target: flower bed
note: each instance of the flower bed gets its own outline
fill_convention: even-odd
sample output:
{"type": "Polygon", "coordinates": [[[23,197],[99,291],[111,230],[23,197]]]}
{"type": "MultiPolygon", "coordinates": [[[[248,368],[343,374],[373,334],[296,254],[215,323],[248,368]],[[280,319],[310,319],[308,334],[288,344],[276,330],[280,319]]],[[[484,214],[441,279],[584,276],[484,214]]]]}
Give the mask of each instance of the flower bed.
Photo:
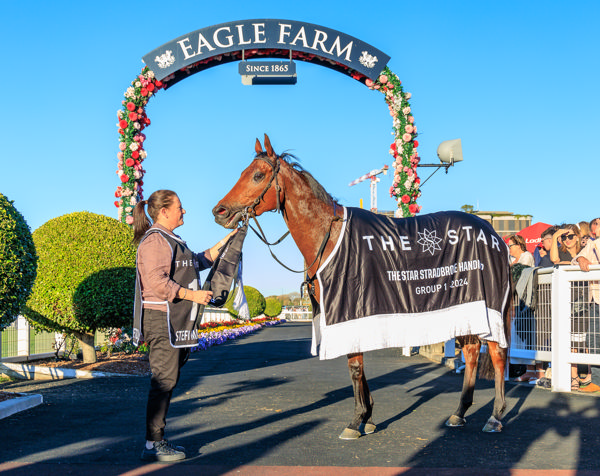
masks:
{"type": "Polygon", "coordinates": [[[269,318],[260,318],[242,323],[238,321],[220,322],[221,323],[211,322],[200,325],[198,345],[191,348],[191,352],[205,350],[214,345],[218,345],[230,340],[256,331],[266,326],[272,326],[286,322],[285,319],[269,318]]]}

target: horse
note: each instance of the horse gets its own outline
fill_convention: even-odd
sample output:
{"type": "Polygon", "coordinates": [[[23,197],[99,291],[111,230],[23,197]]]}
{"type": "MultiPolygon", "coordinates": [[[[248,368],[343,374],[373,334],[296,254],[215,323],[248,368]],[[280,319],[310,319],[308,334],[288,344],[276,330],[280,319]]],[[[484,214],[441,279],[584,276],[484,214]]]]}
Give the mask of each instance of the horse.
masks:
{"type": "MultiPolygon", "coordinates": [[[[212,208],[216,223],[228,228],[235,228],[239,222],[254,218],[267,211],[280,211],[291,235],[304,258],[313,308],[320,305],[320,282],[314,278],[321,265],[326,262],[334,249],[343,227],[341,212],[344,208],[331,197],[313,176],[293,161],[296,157],[287,153],[277,155],[274,151],[269,138],[265,133],[264,150],[258,138],[255,144],[256,157],[242,173],[234,187],[212,208]]],[[[339,436],[342,439],[354,439],[375,432],[376,426],[373,420],[373,400],[364,371],[363,351],[347,353],[348,367],[354,393],[354,413],[351,421],[339,436]]],[[[507,358],[507,349],[494,340],[487,340],[487,352],[483,353],[480,366],[480,377],[495,380],[495,396],[493,410],[482,431],[487,432],[498,432],[502,430],[501,419],[506,408],[504,375],[507,358]]],[[[463,427],[466,422],[465,415],[472,403],[482,342],[477,334],[455,336],[463,352],[465,360],[464,379],[458,409],[445,421],[447,427],[463,427]]],[[[499,320],[508,339],[510,326],[509,305],[505,304],[499,320]]],[[[506,266],[508,271],[508,255],[506,254],[506,266]]]]}

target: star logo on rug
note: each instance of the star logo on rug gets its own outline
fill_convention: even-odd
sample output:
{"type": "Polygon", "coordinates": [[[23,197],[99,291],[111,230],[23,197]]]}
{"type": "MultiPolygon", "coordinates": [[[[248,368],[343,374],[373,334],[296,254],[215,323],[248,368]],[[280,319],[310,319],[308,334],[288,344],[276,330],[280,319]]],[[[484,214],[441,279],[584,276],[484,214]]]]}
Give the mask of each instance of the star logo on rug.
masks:
{"type": "Polygon", "coordinates": [[[417,243],[422,245],[422,252],[430,252],[432,256],[437,249],[441,251],[441,247],[438,245],[442,242],[442,238],[437,237],[437,230],[430,231],[425,228],[422,233],[418,231],[419,240],[418,238],[417,243]]]}

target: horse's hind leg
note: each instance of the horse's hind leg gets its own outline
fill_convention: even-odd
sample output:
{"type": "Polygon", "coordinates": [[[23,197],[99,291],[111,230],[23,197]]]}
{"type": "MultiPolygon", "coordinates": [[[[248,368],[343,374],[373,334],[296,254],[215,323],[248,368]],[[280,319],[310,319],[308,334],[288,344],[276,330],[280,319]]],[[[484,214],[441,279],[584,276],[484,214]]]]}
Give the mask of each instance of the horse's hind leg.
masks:
{"type": "Polygon", "coordinates": [[[500,347],[497,342],[492,342],[488,341],[488,352],[492,362],[494,371],[495,391],[495,397],[492,416],[488,420],[483,429],[484,432],[500,432],[502,429],[501,419],[506,408],[505,395],[505,369],[507,358],[507,349],[500,347]]]}
{"type": "Polygon", "coordinates": [[[465,367],[462,391],[458,408],[454,414],[450,416],[446,422],[446,426],[453,427],[462,427],[466,422],[464,415],[473,402],[473,398],[475,383],[477,375],[477,366],[481,345],[478,337],[473,335],[456,338],[462,347],[462,351],[465,358],[465,367]]]}
{"type": "Polygon", "coordinates": [[[356,439],[363,435],[373,433],[376,427],[372,420],[373,402],[364,372],[363,354],[348,354],[348,365],[354,393],[355,404],[354,415],[352,421],[339,436],[340,439],[356,439]]]}

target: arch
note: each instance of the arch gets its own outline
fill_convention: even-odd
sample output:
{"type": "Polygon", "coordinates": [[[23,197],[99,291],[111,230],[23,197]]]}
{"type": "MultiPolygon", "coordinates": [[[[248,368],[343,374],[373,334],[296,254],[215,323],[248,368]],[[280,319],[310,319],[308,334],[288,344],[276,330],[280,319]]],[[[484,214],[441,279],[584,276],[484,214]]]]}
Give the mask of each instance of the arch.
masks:
{"type": "Polygon", "coordinates": [[[145,109],[150,98],[161,89],[167,89],[189,76],[218,65],[255,58],[283,58],[314,63],[335,70],[365,84],[368,88],[383,93],[392,117],[395,140],[390,147],[390,153],[394,158],[394,179],[390,193],[398,202],[397,216],[414,216],[421,208],[415,203],[420,194],[417,166],[419,162],[417,132],[409,102],[410,93],[404,93],[400,79],[387,66],[390,57],[374,47],[358,39],[333,29],[309,23],[275,19],[257,19],[224,23],[200,29],[174,39],[149,52],[142,58],[146,65],[126,90],[118,115],[119,149],[117,174],[121,182],[115,193],[119,220],[132,224],[132,209],[138,201],[143,199],[143,178],[145,171],[142,164],[147,157],[143,144],[146,137],[142,131],[151,124],[145,109]]]}

